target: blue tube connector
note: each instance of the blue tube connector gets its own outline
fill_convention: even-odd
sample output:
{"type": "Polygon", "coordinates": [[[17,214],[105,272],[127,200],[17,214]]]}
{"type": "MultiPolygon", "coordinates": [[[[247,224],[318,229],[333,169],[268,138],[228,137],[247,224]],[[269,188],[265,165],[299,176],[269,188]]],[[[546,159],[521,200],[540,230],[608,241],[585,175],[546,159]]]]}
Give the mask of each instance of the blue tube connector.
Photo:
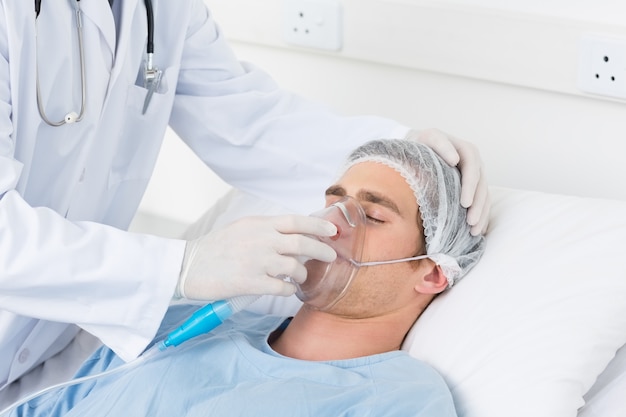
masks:
{"type": "Polygon", "coordinates": [[[260,297],[258,296],[242,296],[226,300],[222,300],[214,302],[203,307],[197,311],[179,327],[170,333],[159,345],[159,350],[163,351],[171,346],[177,346],[190,339],[200,335],[211,331],[221,324],[233,314],[241,310],[260,297]]]}

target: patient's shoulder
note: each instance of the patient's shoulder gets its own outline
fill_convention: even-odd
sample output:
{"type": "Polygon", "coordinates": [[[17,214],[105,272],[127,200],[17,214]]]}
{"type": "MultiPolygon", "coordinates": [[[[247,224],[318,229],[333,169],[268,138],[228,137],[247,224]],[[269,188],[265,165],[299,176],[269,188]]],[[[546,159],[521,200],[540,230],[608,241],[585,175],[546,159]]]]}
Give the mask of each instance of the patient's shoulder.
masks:
{"type": "Polygon", "coordinates": [[[372,386],[370,390],[371,394],[363,405],[368,410],[369,415],[384,416],[400,416],[417,415],[425,417],[453,417],[457,415],[455,410],[454,401],[449,388],[439,372],[427,363],[412,357],[404,352],[390,352],[379,356],[382,360],[374,360],[367,366],[372,386]]]}

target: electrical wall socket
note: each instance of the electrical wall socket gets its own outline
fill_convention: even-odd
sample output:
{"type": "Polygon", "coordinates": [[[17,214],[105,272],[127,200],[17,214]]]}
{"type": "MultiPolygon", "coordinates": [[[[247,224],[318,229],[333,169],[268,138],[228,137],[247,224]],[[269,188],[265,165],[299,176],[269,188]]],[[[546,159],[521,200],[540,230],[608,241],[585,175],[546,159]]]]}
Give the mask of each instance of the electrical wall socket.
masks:
{"type": "Polygon", "coordinates": [[[282,32],[284,41],[290,44],[308,47],[330,50],[339,50],[342,45],[342,10],[340,0],[283,0],[282,8],[283,16],[282,20],[283,24],[282,32]]]}
{"type": "Polygon", "coordinates": [[[578,88],[587,93],[602,95],[626,100],[626,37],[615,37],[606,35],[586,34],[581,37],[578,68],[578,88]]]}

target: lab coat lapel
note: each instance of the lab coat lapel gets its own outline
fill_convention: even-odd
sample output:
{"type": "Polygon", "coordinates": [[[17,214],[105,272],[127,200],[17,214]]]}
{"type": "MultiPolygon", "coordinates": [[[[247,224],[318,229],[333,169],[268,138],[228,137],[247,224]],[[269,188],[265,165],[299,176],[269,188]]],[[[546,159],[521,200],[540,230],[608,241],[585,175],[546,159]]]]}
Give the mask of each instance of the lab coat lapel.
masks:
{"type": "Polygon", "coordinates": [[[137,0],[124,0],[122,3],[122,9],[120,27],[120,33],[114,68],[113,69],[111,87],[115,82],[123,68],[129,64],[137,68],[136,64],[136,60],[141,60],[143,57],[142,49],[143,51],[147,41],[147,26],[145,5],[137,0]],[[127,62],[130,58],[134,62],[127,62]]]}
{"type": "Polygon", "coordinates": [[[116,30],[112,12],[109,3],[105,0],[91,0],[87,1],[80,1],[81,8],[84,16],[93,22],[100,30],[111,55],[112,57],[115,52],[115,44],[116,30]]]}

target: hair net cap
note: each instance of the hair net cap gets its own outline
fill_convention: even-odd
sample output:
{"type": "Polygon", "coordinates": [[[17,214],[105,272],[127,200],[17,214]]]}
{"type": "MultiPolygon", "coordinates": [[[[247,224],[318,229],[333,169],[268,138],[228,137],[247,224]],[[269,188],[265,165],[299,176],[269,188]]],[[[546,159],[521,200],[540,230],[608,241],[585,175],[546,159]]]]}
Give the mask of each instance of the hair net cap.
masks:
{"type": "Polygon", "coordinates": [[[464,276],[476,263],[484,253],[485,241],[484,236],[472,236],[466,218],[467,210],[460,204],[461,188],[460,173],[456,167],[451,167],[428,146],[409,140],[390,139],[371,141],[355,149],[348,158],[344,172],[357,163],[371,161],[385,164],[400,173],[413,191],[422,217],[427,255],[442,268],[450,287],[464,276]]]}

